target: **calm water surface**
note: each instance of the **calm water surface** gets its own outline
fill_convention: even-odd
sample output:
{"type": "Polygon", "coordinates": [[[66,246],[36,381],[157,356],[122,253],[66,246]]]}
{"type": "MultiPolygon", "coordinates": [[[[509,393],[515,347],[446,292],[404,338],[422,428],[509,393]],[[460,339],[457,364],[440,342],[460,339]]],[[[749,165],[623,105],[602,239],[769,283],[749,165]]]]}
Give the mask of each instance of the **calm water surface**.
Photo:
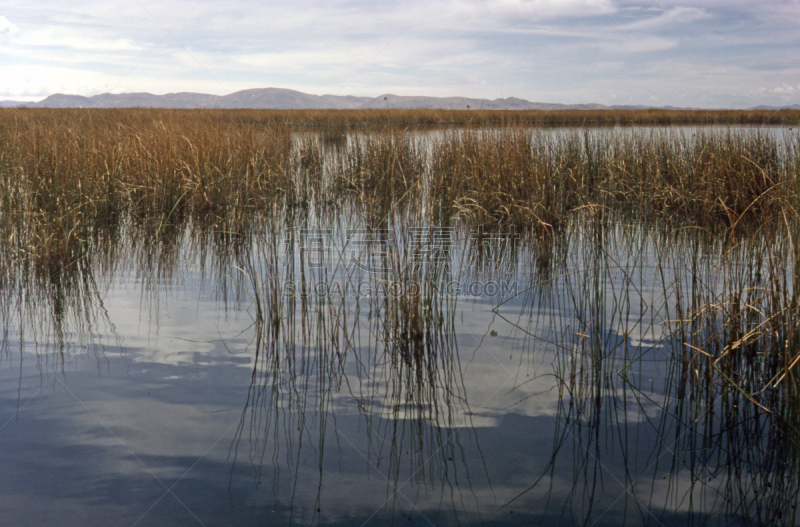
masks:
{"type": "Polygon", "coordinates": [[[368,230],[359,224],[307,220],[290,228],[269,226],[233,247],[217,233],[186,234],[163,246],[122,241],[120,250],[64,270],[64,280],[19,279],[4,298],[0,378],[0,523],[11,525],[532,525],[793,525],[798,498],[798,461],[794,428],[738,394],[691,378],[696,354],[685,355],[683,323],[693,295],[723,304],[734,280],[750,285],[769,269],[790,269],[784,260],[755,268],[731,263],[731,253],[691,237],[665,242],[663,234],[632,225],[598,229],[577,227],[554,247],[505,236],[424,227],[368,230]]]}

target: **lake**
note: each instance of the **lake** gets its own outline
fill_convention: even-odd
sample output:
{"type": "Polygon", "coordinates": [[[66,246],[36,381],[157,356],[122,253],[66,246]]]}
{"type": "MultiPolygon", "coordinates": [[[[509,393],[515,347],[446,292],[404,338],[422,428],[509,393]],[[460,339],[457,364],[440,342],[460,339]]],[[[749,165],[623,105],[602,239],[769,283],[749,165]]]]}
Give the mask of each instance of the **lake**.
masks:
{"type": "MultiPolygon", "coordinates": [[[[795,524],[800,484],[794,357],[786,355],[795,336],[794,217],[772,230],[752,219],[717,229],[610,213],[610,205],[564,205],[570,213],[557,223],[535,212],[550,229],[521,226],[520,220],[485,222],[498,215],[459,212],[436,220],[419,205],[401,210],[355,199],[342,206],[323,205],[318,193],[309,209],[253,212],[235,229],[191,215],[153,223],[132,213],[106,232],[98,228],[77,257],[51,271],[8,256],[3,260],[0,315],[4,330],[0,354],[0,517],[5,524],[146,525],[580,525],[795,524]]],[[[356,139],[319,148],[326,181],[334,181],[356,139]]],[[[793,141],[784,128],[762,132],[776,142],[793,141]]],[[[435,177],[426,176],[420,193],[435,193],[435,177]]],[[[348,183],[364,195],[366,186],[349,176],[348,183]]],[[[522,213],[508,205],[512,220],[522,213]]]]}

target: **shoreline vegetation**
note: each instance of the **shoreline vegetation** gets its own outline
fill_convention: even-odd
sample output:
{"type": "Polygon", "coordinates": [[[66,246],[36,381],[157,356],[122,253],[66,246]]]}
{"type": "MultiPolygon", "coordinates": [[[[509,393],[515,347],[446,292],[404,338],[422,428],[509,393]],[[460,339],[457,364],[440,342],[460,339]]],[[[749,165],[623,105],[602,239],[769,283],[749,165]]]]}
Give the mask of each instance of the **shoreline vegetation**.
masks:
{"type": "MultiPolygon", "coordinates": [[[[423,124],[430,115],[452,115],[448,112],[362,111],[307,112],[183,110],[75,110],[9,109],[0,112],[0,280],[6,284],[29,279],[58,289],[81,286],[76,272],[109,255],[122,232],[134,233],[134,244],[158,259],[169,246],[178,245],[187,229],[213,236],[215,252],[241,251],[252,237],[290,226],[343,224],[371,229],[449,228],[457,232],[514,233],[536,249],[533,264],[540,274],[557,273],[555,261],[575,235],[602,246],[609,232],[621,225],[635,225],[649,232],[662,232],[664,247],[697,244],[698,254],[717,255],[721,266],[747,264],[760,251],[767,259],[772,277],[765,287],[763,269],[752,276],[751,288],[769,290],[770,304],[759,311],[775,326],[765,338],[784,350],[781,369],[800,361],[800,344],[795,319],[800,283],[795,279],[800,171],[800,134],[787,128],[779,134],[757,127],[626,127],[607,129],[566,128],[556,129],[525,126],[456,127],[425,133],[399,126],[360,130],[356,116],[375,116],[375,122],[397,116],[423,124]],[[311,131],[296,123],[313,122],[321,114],[340,128],[311,131]]],[[[800,114],[768,112],[722,112],[730,120],[749,115],[751,119],[800,114]]],[[[397,273],[406,277],[413,270],[397,261],[397,273]]],[[[732,320],[745,315],[734,308],[722,314],[732,320]]],[[[657,112],[630,112],[630,117],[661,115],[657,112]]],[[[713,318],[706,311],[697,319],[705,323],[713,318]]],[[[598,112],[581,112],[587,122],[598,112]]],[[[723,299],[744,294],[733,289],[723,299]]],[[[541,112],[516,112],[517,117],[541,112]]]]}
{"type": "Polygon", "coordinates": [[[221,122],[230,121],[255,125],[288,126],[297,131],[319,131],[332,128],[351,130],[379,130],[387,128],[475,127],[520,126],[595,126],[670,125],[800,125],[800,110],[790,109],[727,110],[641,109],[628,110],[610,109],[584,110],[500,110],[466,109],[453,110],[433,109],[364,109],[360,110],[316,109],[301,110],[287,109],[171,109],[149,108],[39,108],[11,107],[0,109],[4,120],[8,118],[6,114],[17,114],[27,119],[59,115],[63,118],[84,119],[91,114],[98,116],[130,117],[136,114],[141,118],[158,119],[173,119],[180,115],[201,115],[221,122]]]}
{"type": "MultiPolygon", "coordinates": [[[[81,272],[97,262],[112,266],[122,236],[149,258],[162,258],[189,233],[210,238],[209,249],[227,259],[267,232],[276,240],[287,227],[338,225],[376,230],[388,229],[408,238],[410,230],[443,228],[488,235],[515,233],[531,253],[532,282],[554,276],[566,265],[563,253],[576,237],[601,252],[611,232],[624,225],[657,234],[656,254],[671,254],[675,248],[693,247],[699,259],[709,258],[735,277],[743,266],[765,264],[735,283],[726,281],[722,291],[705,291],[684,307],[677,297],[677,321],[690,323],[685,341],[695,356],[708,352],[700,333],[714,341],[725,327],[732,333],[713,345],[724,351],[763,339],[753,348],[780,358],[772,366],[785,375],[800,359],[797,319],[800,281],[796,280],[800,138],[797,132],[723,126],[707,128],[646,127],[549,129],[528,126],[456,127],[426,133],[399,127],[357,131],[347,112],[316,112],[337,118],[344,132],[311,131],[291,122],[299,116],[308,120],[315,112],[120,110],[6,110],[0,113],[0,290],[4,296],[40,283],[40,294],[59,292],[62,312],[71,293],[83,287],[81,272]]],[[[418,354],[426,349],[419,330],[434,299],[415,298],[397,303],[403,334],[412,336],[418,354]]],[[[398,258],[386,280],[425,283],[443,279],[441,268],[413,268],[398,258]]],[[[404,116],[422,121],[432,112],[382,112],[357,115],[404,116]]],[[[281,312],[279,295],[273,294],[266,314],[281,312]]],[[[383,251],[387,254],[408,254],[409,247],[383,251]]]]}
{"type": "Polygon", "coordinates": [[[166,215],[169,221],[194,213],[237,219],[246,210],[267,210],[273,207],[317,207],[353,197],[376,221],[385,221],[386,213],[411,206],[431,224],[469,217],[493,228],[514,225],[521,229],[555,229],[571,211],[598,206],[636,221],[653,217],[712,230],[740,227],[748,216],[770,219],[794,200],[798,170],[798,132],[791,132],[780,138],[756,128],[702,129],[681,134],[669,133],[674,123],[796,123],[800,112],[610,112],[550,112],[332,111],[90,110],[7,109],[0,112],[0,183],[3,223],[20,214],[44,220],[110,219],[123,212],[166,215]],[[665,128],[616,127],[600,133],[583,127],[598,123],[656,124],[665,128]],[[536,119],[549,120],[559,114],[563,130],[535,127],[536,119]],[[436,131],[422,145],[418,130],[445,124],[452,125],[436,131]]]}

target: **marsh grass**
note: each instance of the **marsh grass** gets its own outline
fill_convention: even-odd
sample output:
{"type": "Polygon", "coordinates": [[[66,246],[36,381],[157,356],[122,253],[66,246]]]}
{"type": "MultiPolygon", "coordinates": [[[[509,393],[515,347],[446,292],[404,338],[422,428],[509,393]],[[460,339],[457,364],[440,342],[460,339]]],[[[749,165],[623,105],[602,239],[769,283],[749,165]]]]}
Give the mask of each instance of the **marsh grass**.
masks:
{"type": "MultiPolygon", "coordinates": [[[[464,227],[487,232],[516,232],[537,241],[537,267],[545,272],[574,224],[589,221],[597,234],[620,222],[697,229],[735,245],[750,236],[773,237],[780,229],[794,237],[798,197],[798,136],[777,137],[760,131],[576,130],[547,131],[509,126],[484,130],[470,128],[433,135],[421,143],[418,136],[398,127],[414,116],[421,125],[446,115],[485,115],[471,112],[286,113],[143,110],[61,111],[0,111],[0,233],[3,237],[2,265],[8,275],[22,261],[31,262],[33,272],[53,277],[83,260],[127,224],[144,234],[142,248],[164,246],[192,223],[216,233],[220,247],[246,240],[262,218],[333,218],[352,209],[369,228],[415,225],[464,227]],[[368,126],[372,117],[384,119],[382,132],[350,134],[349,129],[368,126]],[[323,123],[337,139],[296,131],[323,123]]],[[[794,281],[786,279],[780,286],[782,306],[793,302],[794,281]]],[[[419,306],[408,304],[405,319],[420,320],[419,306]]],[[[760,249],[777,258],[776,248],[768,245],[760,249]]],[[[407,267],[393,272],[410,280],[407,267]]],[[[413,330],[402,338],[415,340],[418,334],[413,330]]],[[[657,115],[633,112],[630,118],[657,115]]],[[[797,340],[790,324],[789,341],[797,340]]]]}
{"type": "MultiPolygon", "coordinates": [[[[510,126],[484,130],[469,128],[432,135],[423,144],[417,135],[398,127],[413,117],[423,126],[446,116],[503,116],[507,113],[434,112],[234,112],[150,110],[54,111],[22,110],[0,112],[0,234],[4,240],[0,262],[5,275],[33,272],[43,280],[62,280],[63,271],[90,264],[94,252],[126,227],[142,234],[137,244],[145,257],[158,259],[189,224],[214,233],[219,254],[247,243],[265,219],[288,223],[306,216],[333,222],[338,215],[355,214],[366,228],[404,228],[410,225],[453,226],[490,233],[517,232],[536,245],[535,269],[541,274],[554,273],[553,257],[563,263],[563,247],[576,228],[587,228],[600,237],[590,243],[607,243],[603,233],[621,223],[689,228],[715,236],[731,247],[752,240],[775,240],[778,232],[795,239],[798,196],[798,138],[790,134],[779,137],[755,130],[682,131],[662,130],[545,130],[510,126]],[[373,119],[383,119],[381,132],[352,134],[349,130],[370,127],[373,119]],[[321,135],[295,131],[323,126],[321,135]]],[[[798,355],[797,333],[791,320],[797,311],[794,268],[781,273],[774,262],[753,277],[748,296],[758,284],[771,290],[756,297],[736,297],[736,283],[727,284],[728,296],[682,307],[676,318],[725,328],[704,334],[689,329],[687,343],[711,355],[742,338],[754,338],[752,325],[760,323],[757,347],[782,356],[780,368],[788,369],[798,355]],[[763,322],[750,321],[758,313],[770,313],[763,322]]],[[[382,331],[411,357],[429,345],[428,323],[437,313],[434,297],[422,290],[418,296],[373,309],[387,310],[382,331]]],[[[430,267],[415,270],[403,261],[391,263],[393,281],[428,283],[437,279],[430,267]]],[[[786,260],[787,243],[776,246],[769,243],[749,255],[753,262],[786,260]]],[[[633,113],[629,118],[653,118],[657,113],[633,113]]]]}
{"type": "Polygon", "coordinates": [[[406,207],[417,202],[421,193],[425,166],[425,160],[412,137],[401,132],[388,132],[353,136],[348,149],[342,154],[334,176],[335,192],[342,192],[351,194],[373,224],[385,223],[387,215],[397,207],[406,207]]]}
{"type": "Polygon", "coordinates": [[[513,110],[453,109],[449,110],[429,109],[310,110],[181,110],[159,109],[42,109],[16,108],[2,110],[4,114],[21,116],[26,119],[49,115],[58,115],[74,121],[88,116],[107,115],[117,116],[124,114],[139,122],[149,121],[155,115],[158,119],[171,120],[177,115],[184,119],[187,114],[198,123],[236,122],[248,127],[267,128],[288,126],[297,131],[321,132],[323,137],[341,139],[342,135],[354,131],[379,131],[389,129],[426,129],[448,127],[499,127],[562,126],[579,127],[649,125],[792,125],[800,123],[800,110],[677,110],[648,109],[632,110],[513,110]]]}
{"type": "Polygon", "coordinates": [[[559,395],[555,419],[558,424],[546,467],[531,476],[532,486],[506,505],[530,493],[541,497],[545,512],[561,510],[562,502],[549,503],[548,481],[568,467],[573,470],[569,507],[585,524],[594,522],[603,511],[592,507],[609,472],[618,479],[626,478],[635,498],[623,507],[635,516],[641,506],[659,510],[653,523],[670,521],[674,510],[687,514],[682,520],[702,524],[713,514],[728,523],[794,525],[796,518],[800,440],[796,335],[798,318],[793,243],[797,231],[764,229],[734,242],[697,229],[673,230],[663,224],[627,226],[617,221],[611,227],[586,220],[570,227],[572,240],[559,239],[567,248],[566,258],[554,258],[550,275],[531,274],[532,285],[515,297],[516,309],[500,303],[494,312],[526,337],[524,344],[552,357],[559,395]]]}
{"type": "MultiPolygon", "coordinates": [[[[552,118],[538,112],[382,112],[40,111],[0,111],[0,313],[5,327],[57,345],[74,340],[70,327],[87,336],[101,326],[114,333],[102,303],[101,287],[131,253],[155,305],[163,281],[175,280],[185,246],[198,247],[193,257],[214,267],[223,301],[231,292],[252,305],[254,365],[252,380],[233,453],[248,435],[251,461],[258,466],[274,443],[315,433],[323,443],[336,398],[345,390],[357,399],[377,456],[390,457],[395,482],[403,469],[433,480],[447,475],[448,458],[459,452],[458,415],[469,412],[460,376],[455,299],[443,293],[451,271],[432,257],[415,262],[410,228],[453,227],[498,238],[505,252],[477,240],[460,258],[469,273],[490,277],[494,264],[507,262],[514,273],[528,272],[511,318],[499,300],[494,310],[520,332],[527,346],[542,345],[551,349],[559,394],[558,419],[576,438],[576,482],[600,463],[584,454],[610,423],[626,425],[628,396],[654,397],[634,376],[644,360],[656,353],[667,364],[660,404],[670,417],[655,426],[660,439],[670,436],[689,454],[678,454],[675,463],[717,464],[716,475],[728,470],[727,498],[744,504],[727,512],[790,524],[794,516],[781,503],[796,503],[798,441],[798,365],[800,361],[798,254],[798,136],[777,137],[757,130],[547,130],[523,128],[552,118]],[[288,247],[303,247],[284,259],[287,229],[319,224],[392,231],[394,238],[378,236],[367,249],[380,271],[368,278],[385,286],[418,284],[413,294],[368,296],[355,300],[307,295],[317,282],[338,278],[350,289],[364,276],[346,269],[346,260],[327,270],[309,266],[310,239],[290,238],[288,247]],[[407,126],[435,126],[459,124],[465,129],[430,135],[423,147],[407,126]],[[738,480],[742,471],[758,464],[779,471],[738,480]],[[355,370],[364,384],[348,385],[348,374],[355,370]]],[[[706,113],[668,115],[689,122],[788,122],[796,113],[706,113]]],[[[607,125],[618,119],[654,123],[665,113],[590,113],[559,114],[557,118],[607,125]]],[[[700,469],[690,473],[696,489],[702,486],[700,469]]],[[[568,434],[560,434],[555,448],[565,447],[568,434]]]]}
{"type": "MultiPolygon", "coordinates": [[[[393,256],[409,252],[410,239],[377,234],[361,247],[361,267],[319,267],[313,254],[317,234],[303,218],[290,229],[269,228],[236,257],[236,282],[250,293],[254,307],[254,361],[252,381],[231,450],[232,462],[250,462],[259,481],[267,465],[294,467],[301,455],[312,455],[319,464],[319,484],[321,488],[324,461],[343,439],[339,428],[354,418],[366,436],[365,456],[386,471],[387,491],[411,478],[416,483],[447,486],[454,497],[468,493],[469,471],[456,482],[449,473],[465,455],[464,443],[473,436],[469,428],[462,430],[465,402],[452,318],[447,318],[452,309],[430,281],[444,278],[433,260],[409,267],[393,256]],[[411,295],[366,295],[356,298],[320,293],[317,284],[343,280],[345,292],[354,292],[356,284],[366,279],[374,286],[413,282],[423,284],[411,295]],[[355,415],[341,415],[342,401],[359,410],[355,415]]],[[[304,474],[291,468],[285,473],[273,471],[273,492],[282,488],[294,493],[304,474]]],[[[388,509],[398,505],[387,500],[388,509]]],[[[319,494],[313,509],[319,508],[319,494]]]]}
{"type": "Polygon", "coordinates": [[[555,134],[532,130],[513,129],[497,131],[470,131],[449,134],[433,145],[431,207],[437,220],[454,215],[466,216],[476,223],[493,228],[513,226],[522,231],[532,229],[540,233],[556,231],[572,211],[590,208],[612,211],[619,220],[643,222],[661,221],[676,225],[698,227],[718,232],[727,229],[746,229],[755,219],[759,223],[781,221],[781,212],[790,208],[795,191],[797,152],[791,136],[785,147],[776,140],[761,133],[736,132],[680,134],[674,136],[666,132],[649,134],[601,132],[566,132],[555,134]]]}
{"type": "MultiPolygon", "coordinates": [[[[532,229],[541,235],[557,230],[571,212],[588,207],[609,209],[632,221],[667,221],[714,230],[746,228],[751,218],[774,220],[796,192],[797,137],[779,138],[756,131],[700,131],[696,133],[544,130],[505,125],[488,131],[469,128],[428,138],[423,148],[418,137],[390,120],[378,132],[349,134],[364,124],[357,114],[332,114],[319,137],[299,132],[307,125],[298,114],[155,110],[61,111],[16,110],[0,113],[0,184],[4,225],[35,219],[38,225],[25,245],[63,261],[80,252],[80,242],[100,225],[116,223],[127,214],[159,216],[164,224],[180,223],[191,216],[216,217],[221,223],[240,222],[245,215],[278,208],[309,209],[327,203],[347,204],[340,197],[354,199],[374,223],[403,208],[436,225],[460,218],[491,228],[515,227],[520,232],[532,229]]],[[[431,121],[423,111],[417,115],[421,124],[431,121]]],[[[321,115],[309,119],[312,123],[325,121],[321,115]]]]}

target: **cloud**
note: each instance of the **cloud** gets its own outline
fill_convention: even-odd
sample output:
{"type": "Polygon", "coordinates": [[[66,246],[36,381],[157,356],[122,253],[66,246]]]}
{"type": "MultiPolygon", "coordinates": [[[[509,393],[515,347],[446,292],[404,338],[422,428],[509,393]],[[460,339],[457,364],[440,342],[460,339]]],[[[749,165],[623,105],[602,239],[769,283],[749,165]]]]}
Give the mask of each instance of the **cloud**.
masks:
{"type": "Polygon", "coordinates": [[[668,50],[676,47],[680,44],[679,40],[654,36],[644,36],[632,35],[623,38],[619,46],[619,52],[628,54],[631,53],[648,53],[658,51],[668,50]]]}
{"type": "Polygon", "coordinates": [[[617,11],[611,1],[607,0],[496,0],[488,2],[484,1],[453,2],[447,6],[450,12],[470,12],[476,15],[491,18],[523,17],[527,20],[536,20],[558,18],[588,17],[612,14],[617,11]]]}
{"type": "Polygon", "coordinates": [[[690,7],[675,7],[650,17],[645,16],[647,12],[634,22],[618,26],[618,29],[624,30],[651,31],[665,28],[666,27],[675,27],[700,20],[711,18],[713,16],[703,9],[690,7]]]}
{"type": "Polygon", "coordinates": [[[537,101],[637,103],[655,96],[665,104],[686,105],[768,104],[770,100],[797,96],[796,64],[800,63],[800,40],[788,12],[798,12],[799,3],[769,1],[756,5],[742,1],[663,0],[656,5],[628,0],[412,0],[401,4],[360,0],[278,2],[242,0],[214,3],[178,0],[164,5],[151,0],[76,1],[67,7],[53,0],[7,0],[0,23],[0,96],[22,93],[46,95],[60,90],[89,95],[113,88],[117,91],[203,91],[211,93],[254,87],[277,86],[317,93],[350,93],[369,96],[384,93],[481,96],[517,96],[537,101]]]}
{"type": "Polygon", "coordinates": [[[0,15],[0,35],[9,35],[17,33],[18,29],[16,25],[11,23],[6,17],[0,15]]]}
{"type": "Polygon", "coordinates": [[[0,16],[0,44],[5,44],[9,40],[10,36],[18,33],[18,29],[16,25],[12,23],[4,16],[0,16]]]}
{"type": "Polygon", "coordinates": [[[98,35],[90,35],[76,29],[63,27],[50,27],[41,29],[34,29],[26,32],[23,40],[19,41],[21,45],[45,48],[67,48],[77,51],[117,52],[122,51],[138,51],[144,48],[140,45],[135,44],[131,39],[123,38],[108,38],[98,35]]]}
{"type": "Polygon", "coordinates": [[[793,95],[800,92],[800,83],[795,86],[786,83],[782,83],[781,85],[774,88],[767,90],[763,90],[772,93],[780,95],[793,95]]]}
{"type": "Polygon", "coordinates": [[[621,61],[601,61],[596,63],[594,70],[600,72],[608,72],[619,71],[623,69],[625,65],[625,63],[621,61]]]}

